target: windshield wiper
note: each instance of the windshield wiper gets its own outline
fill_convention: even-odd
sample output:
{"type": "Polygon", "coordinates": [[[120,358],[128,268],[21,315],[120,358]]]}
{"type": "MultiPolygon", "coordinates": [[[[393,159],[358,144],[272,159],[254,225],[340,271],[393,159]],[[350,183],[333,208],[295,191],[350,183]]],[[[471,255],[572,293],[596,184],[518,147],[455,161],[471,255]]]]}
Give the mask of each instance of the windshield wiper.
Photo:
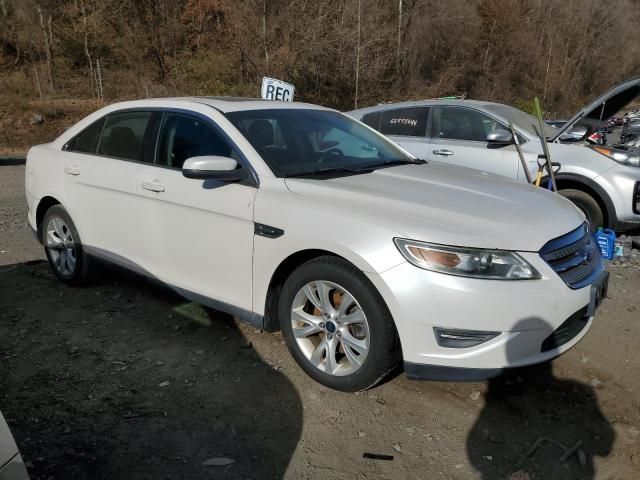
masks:
{"type": "Polygon", "coordinates": [[[427,163],[427,161],[423,159],[395,159],[391,160],[388,160],[378,163],[372,165],[368,165],[367,168],[371,168],[374,169],[400,165],[413,164],[421,165],[427,163]]]}
{"type": "Polygon", "coordinates": [[[328,168],[302,172],[283,175],[286,178],[305,177],[309,177],[336,174],[358,174],[371,173],[374,169],[368,167],[364,168],[360,168],[336,167],[328,168]]]}

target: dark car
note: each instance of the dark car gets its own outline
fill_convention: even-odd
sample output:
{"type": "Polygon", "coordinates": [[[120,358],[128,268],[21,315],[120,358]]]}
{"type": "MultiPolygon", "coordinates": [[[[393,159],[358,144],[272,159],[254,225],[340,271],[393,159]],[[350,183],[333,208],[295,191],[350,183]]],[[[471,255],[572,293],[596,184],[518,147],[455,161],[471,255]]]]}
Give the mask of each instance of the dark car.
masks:
{"type": "Polygon", "coordinates": [[[613,125],[616,126],[623,126],[624,122],[624,119],[621,117],[612,117],[609,122],[613,122],[613,125]]]}

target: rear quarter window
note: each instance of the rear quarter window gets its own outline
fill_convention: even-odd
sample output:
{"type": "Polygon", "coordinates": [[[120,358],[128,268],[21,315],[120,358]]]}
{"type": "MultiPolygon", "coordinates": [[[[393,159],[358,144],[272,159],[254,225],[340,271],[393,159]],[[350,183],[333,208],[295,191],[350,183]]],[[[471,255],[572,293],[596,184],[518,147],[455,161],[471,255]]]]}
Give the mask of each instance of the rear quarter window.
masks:
{"type": "Polygon", "coordinates": [[[367,113],[362,117],[361,121],[365,124],[372,128],[379,131],[380,129],[380,119],[382,114],[378,110],[378,112],[367,113]]]}
{"type": "Polygon", "coordinates": [[[407,108],[389,110],[382,112],[379,131],[386,135],[399,136],[422,137],[426,136],[428,113],[428,107],[413,107],[407,108]]]}

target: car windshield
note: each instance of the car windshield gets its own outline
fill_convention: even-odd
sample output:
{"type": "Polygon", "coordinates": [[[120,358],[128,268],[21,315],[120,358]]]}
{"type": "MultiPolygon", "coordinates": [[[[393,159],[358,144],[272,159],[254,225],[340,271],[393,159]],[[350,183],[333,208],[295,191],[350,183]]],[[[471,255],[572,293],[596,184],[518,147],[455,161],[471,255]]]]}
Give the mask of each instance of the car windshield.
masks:
{"type": "MultiPolygon", "coordinates": [[[[519,109],[507,105],[495,104],[486,105],[486,109],[504,118],[509,121],[515,126],[524,130],[536,138],[537,138],[538,120],[533,116],[519,109]]],[[[543,122],[544,137],[549,138],[556,136],[558,130],[543,122]]]]}
{"type": "Polygon", "coordinates": [[[349,174],[370,172],[375,169],[398,164],[419,162],[409,156],[392,143],[358,122],[338,112],[312,109],[279,108],[232,112],[225,115],[236,126],[258,152],[277,177],[317,175],[329,172],[342,172],[349,174]]]}

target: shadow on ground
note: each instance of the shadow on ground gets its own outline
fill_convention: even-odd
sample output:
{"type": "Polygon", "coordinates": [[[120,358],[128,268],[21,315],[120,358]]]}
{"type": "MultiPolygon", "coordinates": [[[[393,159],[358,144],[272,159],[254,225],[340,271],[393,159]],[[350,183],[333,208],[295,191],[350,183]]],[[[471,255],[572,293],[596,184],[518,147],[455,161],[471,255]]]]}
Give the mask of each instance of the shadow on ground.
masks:
{"type": "Polygon", "coordinates": [[[51,275],[46,262],[0,266],[0,405],[25,459],[30,462],[31,479],[64,478],[82,479],[217,478],[282,478],[299,439],[302,427],[302,405],[295,388],[284,375],[263,362],[227,316],[184,301],[172,292],[125,271],[109,272],[98,286],[80,289],[66,287],[51,275]],[[213,458],[215,463],[234,462],[225,466],[202,465],[213,458]]]}
{"type": "MultiPolygon", "coordinates": [[[[609,456],[615,440],[615,430],[600,409],[593,388],[577,381],[560,379],[554,376],[551,362],[532,367],[517,369],[489,381],[485,397],[485,405],[468,436],[467,450],[471,464],[480,473],[483,480],[511,479],[516,480],[542,479],[549,480],[595,479],[594,458],[609,456]]],[[[507,347],[507,357],[516,358],[517,352],[510,352],[507,347]]]]}

